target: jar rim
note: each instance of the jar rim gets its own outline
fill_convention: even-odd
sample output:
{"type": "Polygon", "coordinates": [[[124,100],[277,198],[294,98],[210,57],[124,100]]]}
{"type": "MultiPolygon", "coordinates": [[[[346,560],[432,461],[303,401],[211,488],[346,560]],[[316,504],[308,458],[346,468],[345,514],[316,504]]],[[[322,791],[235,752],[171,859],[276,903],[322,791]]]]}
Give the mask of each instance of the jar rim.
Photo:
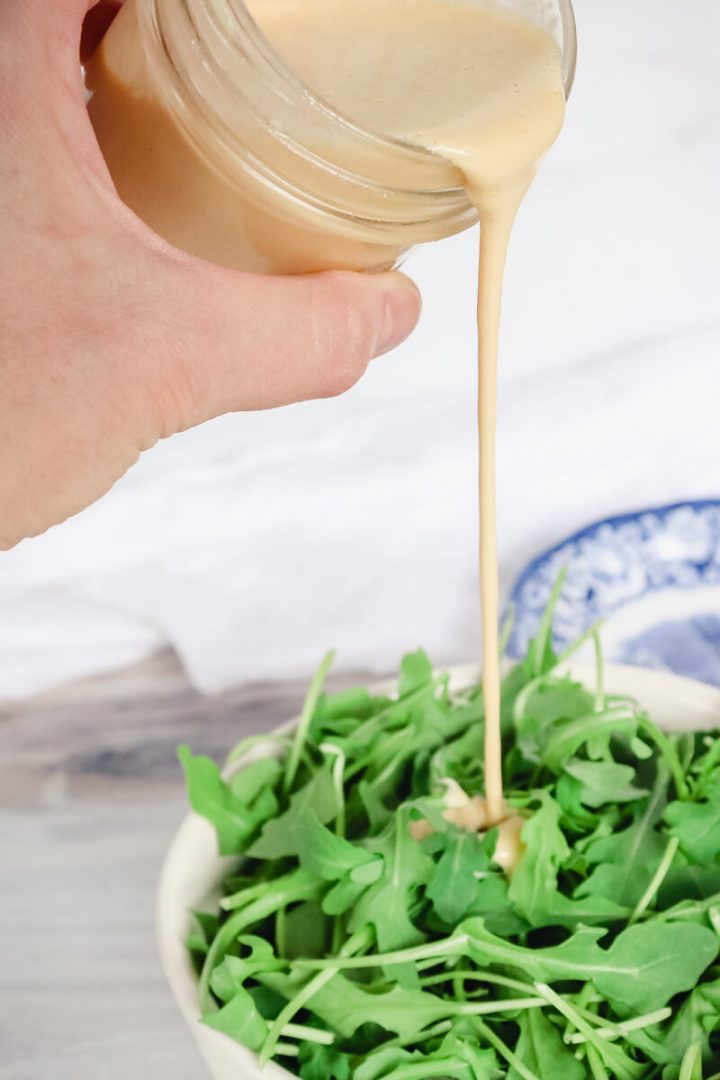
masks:
{"type": "MultiPolygon", "coordinates": [[[[147,61],[169,108],[198,152],[208,158],[215,153],[214,167],[232,182],[235,161],[259,182],[321,214],[331,214],[353,232],[402,230],[409,243],[454,234],[477,221],[477,212],[468,197],[458,168],[437,152],[357,123],[320,96],[293,71],[254,19],[245,0],[136,0],[147,61]],[[255,151],[244,130],[242,139],[236,125],[222,121],[216,106],[227,93],[246,108],[247,116],[282,145],[287,167],[280,171],[255,151]],[[299,163],[340,180],[343,191],[334,201],[297,183],[294,175],[299,163]],[[299,117],[303,115],[315,126],[325,126],[334,153],[330,160],[308,144],[299,117]],[[388,175],[387,156],[392,153],[398,165],[413,165],[397,172],[412,177],[412,186],[393,187],[377,177],[388,175]],[[381,215],[367,216],[363,205],[369,191],[383,195],[381,215]],[[236,58],[242,57],[253,78],[244,81],[231,75],[236,58]],[[369,160],[360,174],[350,147],[361,148],[369,160]],[[287,110],[288,125],[276,121],[276,110],[287,110]],[[372,167],[383,157],[382,172],[372,167]]],[[[566,94],[570,92],[575,74],[576,32],[571,0],[544,0],[554,9],[555,37],[562,52],[566,94]]]]}

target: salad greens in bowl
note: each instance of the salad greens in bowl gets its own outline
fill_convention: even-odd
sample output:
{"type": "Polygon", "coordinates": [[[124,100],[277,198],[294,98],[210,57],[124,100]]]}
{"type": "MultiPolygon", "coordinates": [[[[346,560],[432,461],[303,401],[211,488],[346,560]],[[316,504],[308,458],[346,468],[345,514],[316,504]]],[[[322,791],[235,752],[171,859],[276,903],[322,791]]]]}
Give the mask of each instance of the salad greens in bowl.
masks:
{"type": "Polygon", "coordinates": [[[508,873],[495,861],[501,829],[469,831],[455,812],[483,795],[483,702],[475,668],[437,675],[422,651],[404,658],[396,684],[329,694],[323,688],[331,657],[322,664],[297,723],[237,746],[223,771],[212,761],[180,748],[193,810],[169,852],[160,889],[158,927],[161,954],[172,988],[217,1080],[300,1077],[304,1080],[494,1080],[642,1080],[700,1080],[720,1077],[720,734],[720,691],[665,673],[614,667],[568,672],[569,653],[557,658],[549,647],[549,616],[524,661],[507,672],[503,687],[504,768],[508,808],[521,819],[519,859],[508,873]]]}

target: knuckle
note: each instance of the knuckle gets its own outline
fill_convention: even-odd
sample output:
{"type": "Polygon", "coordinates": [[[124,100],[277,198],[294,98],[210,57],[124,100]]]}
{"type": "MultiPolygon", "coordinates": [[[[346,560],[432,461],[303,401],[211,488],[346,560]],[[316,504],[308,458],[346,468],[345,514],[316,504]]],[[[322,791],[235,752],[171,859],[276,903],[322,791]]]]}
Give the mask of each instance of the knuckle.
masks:
{"type": "Polygon", "coordinates": [[[339,280],[329,280],[316,308],[314,323],[315,344],[321,357],[324,371],[324,396],[330,397],[339,395],[354,385],[364,372],[375,351],[376,331],[368,311],[353,300],[352,292],[341,277],[339,280]]]}

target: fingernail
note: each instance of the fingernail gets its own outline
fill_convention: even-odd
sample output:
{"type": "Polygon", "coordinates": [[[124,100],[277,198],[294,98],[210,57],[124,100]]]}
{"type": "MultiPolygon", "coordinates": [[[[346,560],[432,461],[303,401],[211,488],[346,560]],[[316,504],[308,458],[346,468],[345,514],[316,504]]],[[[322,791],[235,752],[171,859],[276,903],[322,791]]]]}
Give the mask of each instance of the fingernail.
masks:
{"type": "Polygon", "coordinates": [[[421,296],[415,284],[404,275],[397,272],[377,274],[373,279],[377,287],[383,290],[384,298],[383,322],[378,338],[377,356],[383,355],[396,347],[409,336],[419,320],[422,306],[421,296]]]}

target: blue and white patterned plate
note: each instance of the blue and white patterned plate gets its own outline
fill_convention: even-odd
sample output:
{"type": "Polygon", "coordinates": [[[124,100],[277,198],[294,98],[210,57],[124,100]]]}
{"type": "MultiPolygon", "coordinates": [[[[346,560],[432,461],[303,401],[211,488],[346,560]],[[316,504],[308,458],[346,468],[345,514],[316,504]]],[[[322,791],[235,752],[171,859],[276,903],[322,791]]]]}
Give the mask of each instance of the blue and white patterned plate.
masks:
{"type": "Polygon", "coordinates": [[[563,650],[600,619],[604,620],[602,635],[605,657],[613,662],[666,670],[720,687],[720,500],[704,500],[637,512],[601,521],[578,532],[533,561],[519,577],[509,598],[515,609],[515,622],[508,649],[510,657],[522,657],[535,633],[560,570],[566,566],[567,577],[556,611],[554,630],[555,649],[563,650]]]}

